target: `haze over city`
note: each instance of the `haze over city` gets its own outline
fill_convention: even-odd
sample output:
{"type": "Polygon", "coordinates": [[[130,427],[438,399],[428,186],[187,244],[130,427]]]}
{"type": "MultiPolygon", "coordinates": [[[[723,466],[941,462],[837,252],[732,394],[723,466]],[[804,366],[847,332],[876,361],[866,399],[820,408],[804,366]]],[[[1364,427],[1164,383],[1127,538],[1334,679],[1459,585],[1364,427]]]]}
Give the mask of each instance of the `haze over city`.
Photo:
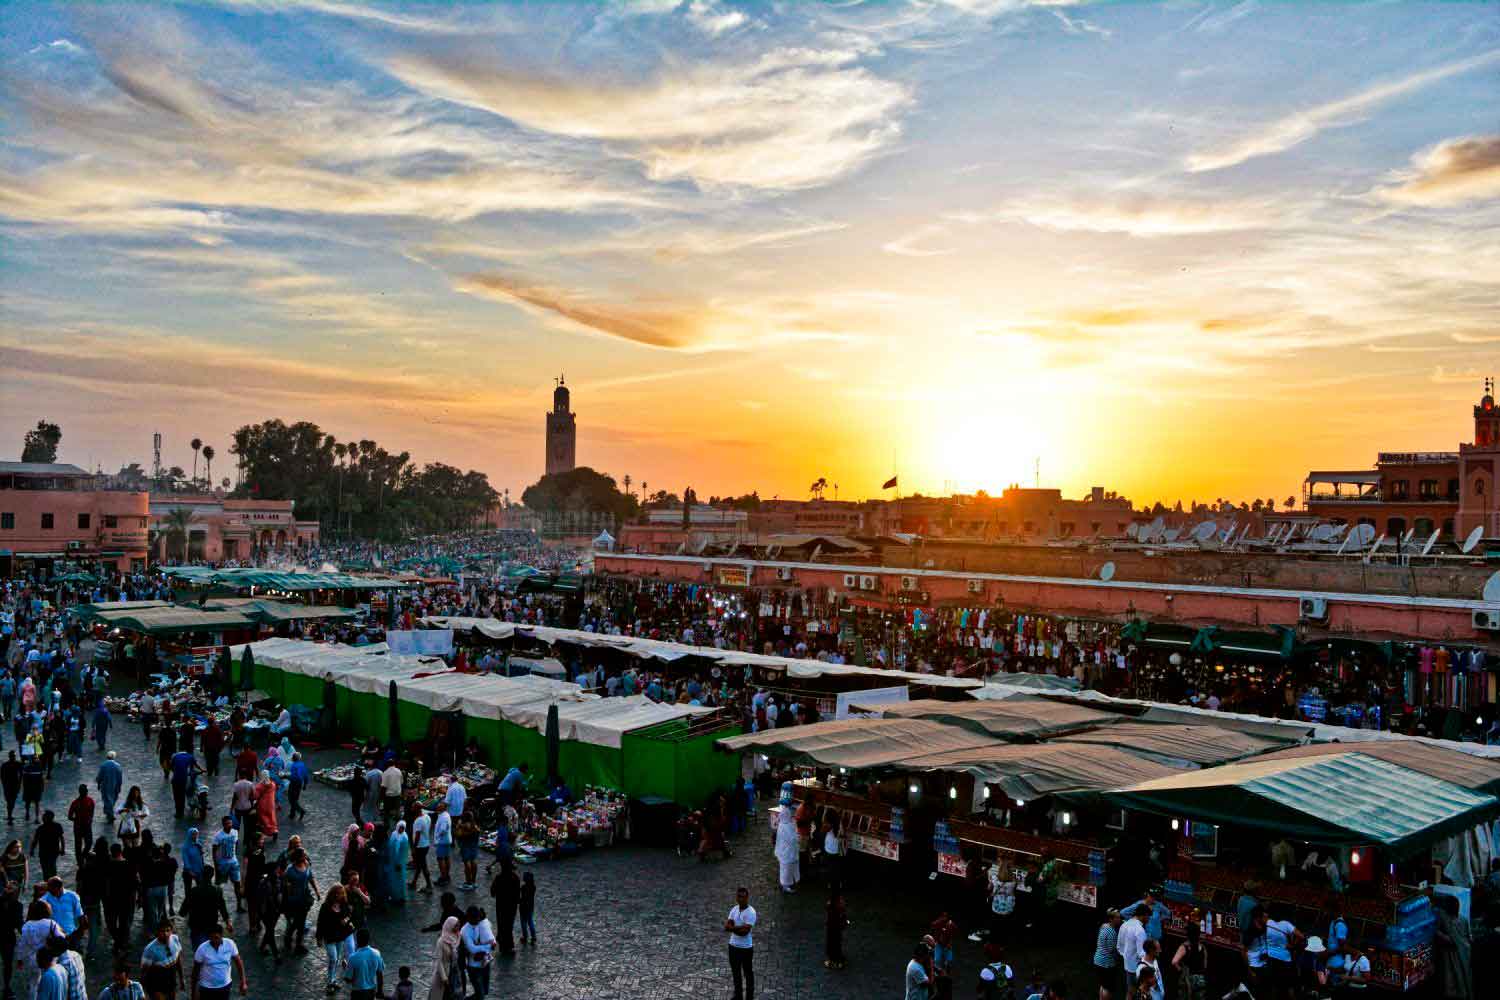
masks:
{"type": "Polygon", "coordinates": [[[543,472],[542,419],[563,373],[578,417],[578,463],[680,491],[798,496],[819,476],[862,498],[898,472],[903,489],[999,489],[1034,477],[1076,495],[1097,482],[1137,500],[1288,496],[1309,468],[1368,467],[1377,448],[1453,449],[1492,361],[1500,304],[1500,22],[1492,5],[927,3],[404,5],[247,1],[123,6],[9,3],[0,14],[0,231],[7,247],[0,276],[0,424],[13,450],[40,415],[63,426],[62,460],[106,469],[149,458],[153,430],[183,466],[194,436],[227,447],[237,426],[279,416],[487,473],[495,487],[518,490],[543,472]]]}

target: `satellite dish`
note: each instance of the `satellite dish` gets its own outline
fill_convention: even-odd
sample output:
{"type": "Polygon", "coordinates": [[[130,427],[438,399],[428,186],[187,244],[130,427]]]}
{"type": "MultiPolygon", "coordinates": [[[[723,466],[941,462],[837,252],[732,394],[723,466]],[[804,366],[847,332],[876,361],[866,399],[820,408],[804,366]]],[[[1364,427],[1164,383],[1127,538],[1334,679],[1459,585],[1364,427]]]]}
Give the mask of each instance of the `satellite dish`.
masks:
{"type": "Polygon", "coordinates": [[[1347,522],[1335,526],[1332,539],[1340,539],[1344,537],[1349,530],[1349,526],[1347,522]]]}
{"type": "Polygon", "coordinates": [[[1157,516],[1150,524],[1150,530],[1153,538],[1158,538],[1163,536],[1165,525],[1165,521],[1163,517],[1157,516]]]}
{"type": "Polygon", "coordinates": [[[1106,562],[1099,568],[1099,579],[1106,582],[1112,580],[1114,576],[1116,568],[1114,562],[1106,562]]]}
{"type": "Polygon", "coordinates": [[[1487,581],[1483,589],[1483,600],[1490,603],[1500,603],[1500,572],[1495,572],[1487,581]]]}
{"type": "Polygon", "coordinates": [[[1441,530],[1435,530],[1431,536],[1424,545],[1420,555],[1425,556],[1429,554],[1437,541],[1441,533],[1441,530]]]}
{"type": "Polygon", "coordinates": [[[1327,524],[1318,524],[1312,528],[1311,536],[1311,540],[1315,542],[1327,542],[1334,536],[1334,530],[1332,526],[1327,524]]]}
{"type": "Polygon", "coordinates": [[[1139,540],[1141,530],[1141,526],[1137,523],[1132,522],[1126,529],[1126,534],[1129,539],[1134,540],[1139,540]]]}
{"type": "Polygon", "coordinates": [[[1401,543],[1404,546],[1409,545],[1414,537],[1415,529],[1411,528],[1402,536],[1401,543]]]}
{"type": "Polygon", "coordinates": [[[1181,531],[1177,528],[1166,529],[1164,536],[1164,540],[1168,542],[1174,542],[1180,537],[1181,531]]]}
{"type": "Polygon", "coordinates": [[[1210,520],[1201,523],[1194,527],[1191,533],[1191,537],[1196,541],[1200,543],[1204,542],[1213,537],[1217,532],[1217,526],[1215,521],[1210,520]]]}
{"type": "Polygon", "coordinates": [[[1374,540],[1376,533],[1374,526],[1367,524],[1358,524],[1351,529],[1349,537],[1349,544],[1356,548],[1362,548],[1370,544],[1374,540]]]}
{"type": "Polygon", "coordinates": [[[1483,536],[1483,526],[1476,526],[1467,537],[1461,547],[1461,552],[1468,554],[1476,547],[1483,536]]]}

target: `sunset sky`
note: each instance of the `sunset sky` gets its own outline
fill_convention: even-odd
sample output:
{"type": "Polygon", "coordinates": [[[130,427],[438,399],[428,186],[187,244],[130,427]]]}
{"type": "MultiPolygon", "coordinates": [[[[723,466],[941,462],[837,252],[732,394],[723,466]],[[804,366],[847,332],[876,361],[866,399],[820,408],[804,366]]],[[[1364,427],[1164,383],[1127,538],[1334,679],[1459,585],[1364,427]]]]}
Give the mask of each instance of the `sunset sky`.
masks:
{"type": "Polygon", "coordinates": [[[190,437],[216,444],[225,474],[232,429],[265,418],[311,419],[333,433],[480,470],[514,493],[541,475],[543,417],[556,375],[565,371],[579,416],[579,462],[656,487],[802,497],[818,475],[861,498],[898,470],[905,489],[991,488],[1040,476],[1072,496],[1098,483],[1137,500],[1288,496],[1309,468],[1367,467],[1377,450],[1454,449],[1500,346],[1500,18],[1494,4],[1074,4],[1015,0],[730,4],[719,1],[376,7],[338,0],[2,6],[0,17],[0,458],[18,458],[23,431],[43,415],[63,425],[63,461],[149,464],[152,431],[163,432],[168,463],[191,465],[190,437]]]}

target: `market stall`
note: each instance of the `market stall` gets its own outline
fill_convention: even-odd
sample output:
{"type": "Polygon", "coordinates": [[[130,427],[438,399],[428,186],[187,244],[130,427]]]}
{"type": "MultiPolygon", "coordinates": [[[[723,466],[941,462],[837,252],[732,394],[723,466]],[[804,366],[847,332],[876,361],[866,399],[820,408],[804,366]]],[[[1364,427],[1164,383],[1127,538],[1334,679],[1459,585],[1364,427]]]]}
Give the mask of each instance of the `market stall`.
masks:
{"type": "Polygon", "coordinates": [[[1434,850],[1500,816],[1500,799],[1371,754],[1347,750],[1338,753],[1285,755],[1150,780],[1106,793],[1107,799],[1128,810],[1170,819],[1176,849],[1167,886],[1168,905],[1174,914],[1167,933],[1180,932],[1188,919],[1200,924],[1207,942],[1236,948],[1240,937],[1234,901],[1251,886],[1258,901],[1287,908],[1316,926],[1342,911],[1354,934],[1366,944],[1379,985],[1410,990],[1431,975],[1433,917],[1427,886],[1437,884],[1443,865],[1434,863],[1434,850]]]}

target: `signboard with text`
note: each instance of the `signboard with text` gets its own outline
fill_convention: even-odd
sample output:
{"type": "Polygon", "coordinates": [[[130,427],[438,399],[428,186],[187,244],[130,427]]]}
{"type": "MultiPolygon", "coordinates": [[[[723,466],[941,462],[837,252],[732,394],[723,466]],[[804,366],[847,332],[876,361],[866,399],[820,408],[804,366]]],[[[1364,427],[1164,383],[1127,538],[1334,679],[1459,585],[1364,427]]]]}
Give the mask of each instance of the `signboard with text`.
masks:
{"type": "Polygon", "coordinates": [[[968,863],[959,855],[937,854],[937,869],[939,873],[957,876],[962,878],[968,875],[968,863]]]}
{"type": "Polygon", "coordinates": [[[847,835],[847,845],[848,849],[894,861],[899,860],[900,847],[897,843],[865,833],[852,832],[847,835]]]}
{"type": "Polygon", "coordinates": [[[742,566],[717,566],[716,571],[716,579],[719,586],[748,587],[750,583],[750,568],[742,566]]]}

